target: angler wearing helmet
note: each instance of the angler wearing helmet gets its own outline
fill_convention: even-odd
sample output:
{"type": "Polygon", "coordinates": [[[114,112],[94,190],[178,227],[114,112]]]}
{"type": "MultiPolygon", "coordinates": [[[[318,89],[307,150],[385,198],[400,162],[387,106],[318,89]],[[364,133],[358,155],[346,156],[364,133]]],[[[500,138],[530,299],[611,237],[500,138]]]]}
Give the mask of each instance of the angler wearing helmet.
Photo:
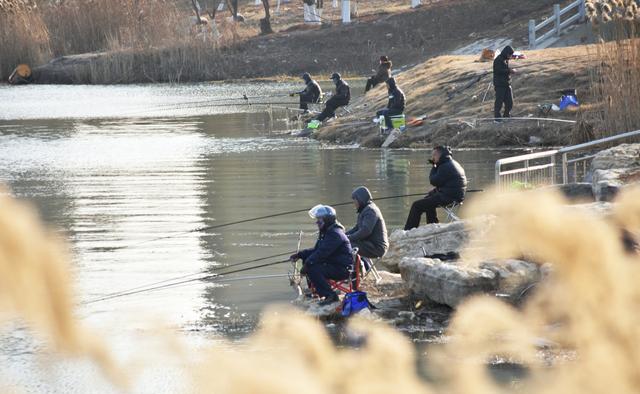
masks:
{"type": "Polygon", "coordinates": [[[336,220],[336,213],[332,207],[324,205],[317,205],[309,211],[309,215],[316,220],[319,231],[319,236],[314,248],[304,250],[290,256],[291,261],[303,259],[303,266],[301,273],[307,275],[319,296],[324,298],[320,305],[327,305],[339,301],[339,297],[331,288],[327,280],[343,280],[349,278],[349,272],[353,267],[353,259],[351,245],[344,231],[344,227],[336,220]]]}
{"type": "Polygon", "coordinates": [[[405,107],[405,95],[403,91],[397,86],[394,78],[389,78],[386,82],[388,89],[388,102],[387,107],[381,110],[377,111],[376,118],[379,118],[380,116],[384,116],[386,125],[390,128],[392,127],[391,118],[393,116],[401,115],[404,111],[405,107]]]}
{"type": "Polygon", "coordinates": [[[427,224],[434,223],[438,223],[436,208],[450,204],[455,201],[459,203],[463,201],[466,191],[467,181],[464,169],[457,161],[453,160],[451,149],[447,146],[437,146],[432,153],[432,158],[428,161],[432,166],[429,178],[430,183],[435,187],[422,199],[414,202],[412,206],[404,228],[406,230],[410,230],[419,226],[422,213],[426,213],[427,219],[427,224]]]}
{"type": "Polygon", "coordinates": [[[320,85],[316,81],[312,79],[309,73],[305,73],[301,76],[306,85],[305,89],[299,92],[291,93],[290,96],[292,97],[296,95],[296,94],[300,96],[300,103],[299,107],[301,110],[308,111],[308,103],[318,103],[322,95],[322,91],[320,85]]]}
{"type": "Polygon", "coordinates": [[[350,88],[348,84],[342,79],[340,73],[333,73],[331,77],[336,86],[335,93],[325,104],[325,109],[318,115],[316,119],[321,122],[328,118],[331,118],[335,116],[335,112],[337,108],[348,105],[350,101],[350,88]]]}
{"type": "Polygon", "coordinates": [[[362,186],[355,189],[352,194],[352,198],[358,212],[357,223],[352,229],[346,232],[348,238],[354,248],[358,247],[358,254],[363,257],[372,258],[378,258],[384,256],[389,246],[386,224],[380,210],[372,200],[372,196],[368,188],[362,186]]]}
{"type": "Polygon", "coordinates": [[[385,82],[391,77],[391,71],[392,63],[387,56],[380,56],[380,62],[378,68],[378,72],[374,75],[368,78],[365,89],[365,93],[380,83],[385,82]]]}

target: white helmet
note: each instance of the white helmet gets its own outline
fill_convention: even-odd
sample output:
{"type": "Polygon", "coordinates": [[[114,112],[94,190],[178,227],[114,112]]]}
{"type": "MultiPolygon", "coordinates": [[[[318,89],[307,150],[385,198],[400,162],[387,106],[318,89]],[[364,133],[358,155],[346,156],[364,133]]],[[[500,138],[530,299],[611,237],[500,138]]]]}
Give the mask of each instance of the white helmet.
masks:
{"type": "Polygon", "coordinates": [[[316,219],[320,218],[329,217],[335,218],[336,217],[336,213],[335,209],[330,206],[326,205],[319,204],[319,205],[314,206],[308,213],[311,218],[316,219]]]}

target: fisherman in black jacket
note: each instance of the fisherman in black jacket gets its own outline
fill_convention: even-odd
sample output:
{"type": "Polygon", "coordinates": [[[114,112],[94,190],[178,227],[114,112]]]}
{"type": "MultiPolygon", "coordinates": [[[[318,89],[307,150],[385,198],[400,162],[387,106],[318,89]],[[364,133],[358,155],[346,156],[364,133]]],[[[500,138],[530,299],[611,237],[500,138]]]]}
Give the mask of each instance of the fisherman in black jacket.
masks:
{"type": "Polygon", "coordinates": [[[493,80],[495,92],[494,117],[498,122],[501,117],[509,118],[513,105],[513,97],[511,85],[511,74],[516,73],[516,70],[509,67],[509,62],[514,52],[513,48],[510,46],[506,46],[494,60],[493,67],[493,80]],[[502,117],[500,112],[504,104],[504,113],[502,117]]]}
{"type": "Polygon", "coordinates": [[[391,77],[386,81],[388,88],[388,102],[387,107],[381,110],[377,111],[376,117],[384,116],[387,127],[391,128],[392,126],[390,117],[400,115],[404,112],[405,106],[405,96],[401,89],[397,87],[396,83],[395,78],[391,77]]]}
{"type": "Polygon", "coordinates": [[[299,107],[301,110],[308,111],[308,103],[318,103],[322,95],[322,91],[320,86],[316,81],[312,79],[309,73],[305,73],[301,76],[306,85],[305,89],[299,92],[291,93],[290,96],[295,96],[296,94],[300,96],[300,103],[299,107]]]}
{"type": "Polygon", "coordinates": [[[435,188],[428,193],[423,199],[414,202],[412,206],[404,228],[406,230],[410,230],[419,226],[422,213],[426,213],[427,219],[427,224],[434,223],[438,223],[436,208],[447,205],[453,202],[462,202],[464,199],[467,183],[465,172],[461,165],[456,161],[452,157],[450,148],[446,146],[437,146],[432,153],[432,159],[428,161],[433,165],[429,178],[430,182],[435,188]]]}
{"type": "Polygon", "coordinates": [[[326,102],[325,109],[315,118],[321,122],[328,118],[335,117],[335,110],[340,107],[348,105],[350,101],[350,88],[348,84],[342,79],[340,73],[333,73],[331,77],[336,86],[336,90],[334,95],[326,102]]]}

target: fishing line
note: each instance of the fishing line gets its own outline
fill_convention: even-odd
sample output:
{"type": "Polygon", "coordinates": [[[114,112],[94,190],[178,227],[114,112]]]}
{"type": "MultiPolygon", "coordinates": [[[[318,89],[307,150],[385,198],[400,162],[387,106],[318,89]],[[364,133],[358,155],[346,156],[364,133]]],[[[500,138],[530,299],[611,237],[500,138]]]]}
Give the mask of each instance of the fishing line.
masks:
{"type": "MultiPolygon", "coordinates": [[[[292,254],[292,252],[283,253],[269,256],[254,259],[228,265],[221,267],[217,267],[211,270],[202,270],[198,272],[189,274],[143,285],[115,292],[102,296],[101,298],[116,296],[120,294],[127,293],[144,289],[175,281],[177,280],[189,278],[198,275],[207,275],[218,274],[215,270],[223,270],[232,267],[237,267],[261,261],[292,254]]],[[[91,303],[96,300],[93,300],[85,303],[91,303]]]]}
{"type": "Polygon", "coordinates": [[[209,275],[202,277],[182,280],[182,281],[136,290],[128,291],[106,296],[96,299],[88,301],[84,303],[86,305],[122,297],[170,288],[203,280],[211,280],[215,282],[217,281],[215,279],[221,276],[228,275],[236,273],[249,271],[261,268],[273,266],[290,262],[290,259],[283,260],[262,264],[255,266],[233,270],[232,271],[209,275]]]}
{"type": "MultiPolygon", "coordinates": [[[[283,216],[299,213],[308,212],[308,208],[305,208],[268,215],[219,224],[197,228],[160,237],[153,238],[132,244],[111,248],[111,250],[118,250],[133,247],[152,242],[169,239],[193,233],[202,232],[245,223],[283,216]]],[[[426,194],[425,193],[418,193],[401,195],[387,196],[373,199],[374,201],[378,201],[401,198],[406,197],[423,196],[426,194]]],[[[330,204],[327,204],[335,207],[340,206],[344,206],[353,204],[353,201],[330,204]]],[[[485,190],[482,189],[475,189],[471,190],[467,190],[467,193],[481,192],[485,190]]]]}

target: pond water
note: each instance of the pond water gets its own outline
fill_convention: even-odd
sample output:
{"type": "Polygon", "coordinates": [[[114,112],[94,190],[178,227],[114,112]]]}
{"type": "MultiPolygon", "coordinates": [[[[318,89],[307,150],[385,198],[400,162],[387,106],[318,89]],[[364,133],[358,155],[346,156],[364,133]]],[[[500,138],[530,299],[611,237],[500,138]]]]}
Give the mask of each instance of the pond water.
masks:
{"type": "MultiPolygon", "coordinates": [[[[294,84],[244,84],[145,85],[135,86],[0,86],[0,181],[13,195],[34,203],[46,223],[66,239],[71,249],[81,318],[89,325],[114,334],[138,330],[155,318],[199,339],[213,333],[239,338],[251,330],[261,309],[271,303],[288,302],[294,298],[286,276],[215,284],[197,279],[182,285],[95,302],[90,302],[117,292],[175,278],[193,279],[195,273],[262,257],[295,251],[299,232],[303,230],[302,247],[310,247],[315,239],[315,225],[305,212],[238,224],[206,231],[193,231],[199,228],[294,210],[305,210],[319,203],[349,202],[352,189],[366,184],[376,197],[427,192],[427,151],[362,149],[350,146],[324,146],[312,140],[289,138],[286,133],[299,125],[288,120],[292,112],[283,108],[296,106],[285,93],[301,87],[294,84]],[[275,103],[268,112],[264,102],[275,103]],[[249,106],[242,96],[251,97],[249,106]]],[[[471,189],[481,189],[492,183],[495,160],[514,153],[489,150],[456,151],[455,156],[466,169],[471,189]]],[[[13,378],[21,383],[28,375],[27,361],[16,355],[35,352],[20,330],[10,331],[0,341],[2,358],[17,363],[13,378]]],[[[402,227],[413,197],[379,201],[390,230],[402,227]]],[[[285,275],[290,266],[285,263],[237,275],[285,275]]],[[[349,228],[357,217],[351,204],[337,208],[339,220],[349,228]]]]}

